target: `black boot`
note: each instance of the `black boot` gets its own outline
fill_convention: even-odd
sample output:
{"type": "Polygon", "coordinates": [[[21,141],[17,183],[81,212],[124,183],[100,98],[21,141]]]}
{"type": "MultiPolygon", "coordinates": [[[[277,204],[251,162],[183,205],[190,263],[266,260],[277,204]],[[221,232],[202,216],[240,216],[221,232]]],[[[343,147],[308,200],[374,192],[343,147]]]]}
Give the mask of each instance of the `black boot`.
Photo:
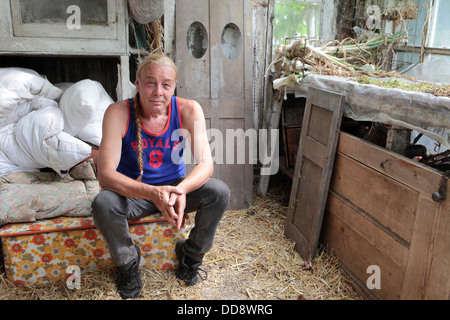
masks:
{"type": "Polygon", "coordinates": [[[176,275],[179,280],[183,281],[186,286],[191,286],[195,285],[198,281],[199,271],[203,271],[205,273],[205,277],[200,276],[202,280],[206,280],[207,275],[205,271],[199,268],[202,262],[197,262],[193,261],[186,256],[183,252],[182,248],[185,240],[181,240],[176,243],[175,252],[178,259],[179,265],[177,270],[176,275]]]}
{"type": "Polygon", "coordinates": [[[118,290],[120,295],[123,299],[134,298],[138,297],[142,289],[142,282],[140,277],[139,268],[140,261],[141,257],[141,253],[139,247],[135,245],[138,255],[138,257],[133,261],[124,266],[120,266],[116,268],[119,273],[119,279],[117,285],[118,290]]]}

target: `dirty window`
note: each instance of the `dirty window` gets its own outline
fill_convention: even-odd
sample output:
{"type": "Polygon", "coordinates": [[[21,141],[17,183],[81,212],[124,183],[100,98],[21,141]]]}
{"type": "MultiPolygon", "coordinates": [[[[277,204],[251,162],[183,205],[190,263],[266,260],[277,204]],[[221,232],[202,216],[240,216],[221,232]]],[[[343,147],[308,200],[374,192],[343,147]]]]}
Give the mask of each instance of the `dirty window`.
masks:
{"type": "Polygon", "coordinates": [[[405,23],[409,38],[409,45],[418,47],[422,46],[423,39],[424,35],[426,37],[425,46],[435,48],[443,48],[450,49],[450,21],[448,18],[448,14],[450,11],[450,1],[439,0],[435,0],[432,5],[426,0],[417,0],[413,2],[417,7],[418,11],[417,19],[413,20],[406,20],[405,23]]]}
{"type": "Polygon", "coordinates": [[[450,21],[449,17],[450,7],[450,1],[436,0],[434,10],[434,16],[431,22],[430,41],[429,46],[436,48],[450,48],[450,21]]]}
{"type": "MultiPolygon", "coordinates": [[[[427,19],[428,10],[427,7],[428,0],[421,0],[413,2],[417,8],[417,18],[413,20],[405,20],[405,26],[408,33],[409,39],[408,44],[411,46],[415,46],[420,47],[422,44],[424,33],[425,31],[424,26],[427,19]]],[[[403,27],[400,23],[398,27],[403,27]]]]}
{"type": "Polygon", "coordinates": [[[107,25],[107,0],[61,0],[57,1],[51,0],[18,0],[20,5],[21,23],[64,23],[65,25],[68,15],[67,11],[70,5],[76,5],[80,8],[81,24],[101,25],[107,25]]]}
{"type": "MultiPolygon", "coordinates": [[[[448,59],[446,53],[450,48],[450,21],[447,14],[450,10],[450,1],[438,0],[431,2],[427,0],[416,0],[412,2],[416,5],[418,12],[417,19],[409,20],[404,21],[408,33],[409,39],[407,48],[398,47],[397,61],[397,65],[396,69],[402,73],[407,73],[418,64],[423,63],[439,62],[438,67],[435,65],[429,75],[444,74],[448,74],[448,68],[446,62],[448,59]],[[436,48],[442,51],[445,55],[439,55],[434,49],[436,48]]],[[[400,27],[404,24],[400,24],[396,27],[400,27]]]]}
{"type": "Polygon", "coordinates": [[[292,0],[288,1],[277,0],[275,3],[273,29],[273,45],[274,49],[280,45],[289,41],[289,39],[302,37],[313,38],[319,38],[320,10],[320,2],[292,0]]]}

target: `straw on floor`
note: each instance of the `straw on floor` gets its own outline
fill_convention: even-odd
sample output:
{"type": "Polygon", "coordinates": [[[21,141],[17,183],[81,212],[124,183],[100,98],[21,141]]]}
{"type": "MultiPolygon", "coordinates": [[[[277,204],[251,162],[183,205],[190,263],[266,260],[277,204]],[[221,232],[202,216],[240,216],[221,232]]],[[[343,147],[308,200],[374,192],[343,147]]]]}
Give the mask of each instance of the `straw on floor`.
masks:
{"type": "MultiPolygon", "coordinates": [[[[146,268],[141,268],[141,275],[143,283],[143,290],[139,299],[163,300],[180,299],[192,300],[197,299],[260,300],[281,299],[362,299],[352,288],[350,278],[341,270],[337,258],[321,250],[315,260],[311,262],[303,260],[295,250],[293,242],[284,236],[284,226],[287,207],[278,194],[270,194],[266,197],[256,196],[252,207],[244,210],[227,211],[220,224],[213,248],[206,256],[202,267],[207,273],[207,279],[192,287],[182,286],[176,278],[174,271],[163,271],[146,268]]],[[[4,273],[4,269],[0,269],[0,299],[60,300],[65,299],[110,300],[121,299],[115,288],[115,271],[110,269],[97,271],[81,276],[81,289],[68,289],[66,284],[62,281],[43,287],[17,287],[8,281],[4,273]]]]}

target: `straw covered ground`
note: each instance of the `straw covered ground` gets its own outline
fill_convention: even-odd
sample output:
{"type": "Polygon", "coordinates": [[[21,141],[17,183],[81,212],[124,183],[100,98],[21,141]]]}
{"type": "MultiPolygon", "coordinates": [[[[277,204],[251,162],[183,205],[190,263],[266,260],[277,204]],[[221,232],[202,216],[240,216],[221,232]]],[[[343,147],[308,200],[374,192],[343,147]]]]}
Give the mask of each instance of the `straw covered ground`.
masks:
{"type": "MultiPolygon", "coordinates": [[[[322,251],[312,263],[303,260],[294,249],[294,243],[284,236],[284,224],[286,213],[286,195],[270,188],[268,197],[255,196],[254,205],[245,210],[227,211],[219,226],[214,246],[206,256],[202,267],[207,273],[207,279],[192,287],[184,287],[177,281],[174,271],[161,271],[141,267],[141,275],[144,287],[139,299],[162,300],[197,300],[201,299],[230,300],[311,300],[334,299],[345,300],[362,298],[351,288],[351,280],[340,268],[336,258],[322,251]]],[[[57,300],[110,300],[121,299],[115,288],[115,272],[111,270],[102,270],[82,276],[81,289],[70,289],[62,282],[43,287],[16,287],[6,279],[3,267],[0,268],[0,299],[57,300]]]]}

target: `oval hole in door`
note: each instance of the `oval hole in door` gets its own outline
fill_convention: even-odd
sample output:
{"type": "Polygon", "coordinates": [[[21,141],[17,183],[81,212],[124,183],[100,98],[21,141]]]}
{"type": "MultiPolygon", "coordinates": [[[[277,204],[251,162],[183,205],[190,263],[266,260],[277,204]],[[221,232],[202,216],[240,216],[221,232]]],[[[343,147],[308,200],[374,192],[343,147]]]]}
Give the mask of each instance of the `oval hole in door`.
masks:
{"type": "Polygon", "coordinates": [[[208,44],[208,35],[206,29],[202,23],[198,22],[194,22],[189,26],[187,33],[187,46],[190,53],[193,58],[199,59],[204,56],[207,50],[208,44]]]}
{"type": "Polygon", "coordinates": [[[241,51],[242,47],[242,37],[241,32],[238,26],[233,23],[228,23],[224,28],[222,33],[221,42],[224,55],[229,59],[233,59],[237,58],[241,51]]]}

